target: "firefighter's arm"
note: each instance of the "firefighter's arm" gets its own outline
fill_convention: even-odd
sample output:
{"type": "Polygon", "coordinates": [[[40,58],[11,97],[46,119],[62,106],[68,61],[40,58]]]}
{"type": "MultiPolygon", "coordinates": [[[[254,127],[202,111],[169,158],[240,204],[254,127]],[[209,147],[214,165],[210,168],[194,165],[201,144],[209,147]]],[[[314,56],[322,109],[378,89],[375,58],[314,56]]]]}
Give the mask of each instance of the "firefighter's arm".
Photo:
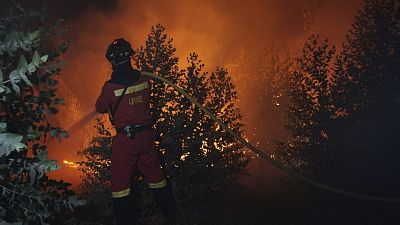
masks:
{"type": "Polygon", "coordinates": [[[100,113],[107,113],[111,105],[110,93],[109,89],[108,91],[105,85],[104,85],[101,92],[100,96],[97,99],[95,107],[97,112],[100,113]]]}

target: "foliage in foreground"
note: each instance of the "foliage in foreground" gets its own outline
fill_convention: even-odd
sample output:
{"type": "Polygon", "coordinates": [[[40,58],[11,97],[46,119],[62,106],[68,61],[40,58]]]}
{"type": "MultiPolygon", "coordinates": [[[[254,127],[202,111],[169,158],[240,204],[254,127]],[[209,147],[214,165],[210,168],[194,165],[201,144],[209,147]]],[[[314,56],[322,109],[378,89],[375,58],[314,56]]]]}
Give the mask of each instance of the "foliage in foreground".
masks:
{"type": "Polygon", "coordinates": [[[57,108],[59,104],[63,104],[63,99],[56,97],[57,81],[54,76],[60,71],[60,62],[57,57],[66,50],[66,44],[62,43],[50,48],[50,43],[55,43],[60,32],[57,24],[49,27],[43,24],[44,18],[43,13],[22,8],[16,1],[11,1],[9,13],[0,18],[0,156],[0,224],[61,224],[62,216],[75,206],[82,204],[68,188],[69,184],[49,179],[45,174],[59,168],[56,161],[47,159],[47,151],[46,140],[51,137],[60,140],[69,134],[60,127],[55,127],[50,124],[49,118],[58,112],[57,108]]]}

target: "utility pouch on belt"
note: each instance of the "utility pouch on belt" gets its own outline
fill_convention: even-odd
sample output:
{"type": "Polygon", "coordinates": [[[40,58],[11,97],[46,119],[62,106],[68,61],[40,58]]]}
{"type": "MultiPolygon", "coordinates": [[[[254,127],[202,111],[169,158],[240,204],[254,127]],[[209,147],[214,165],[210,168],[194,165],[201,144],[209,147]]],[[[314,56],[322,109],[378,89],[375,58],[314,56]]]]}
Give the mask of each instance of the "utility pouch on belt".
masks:
{"type": "Polygon", "coordinates": [[[150,123],[146,124],[144,124],[128,125],[120,128],[116,128],[117,134],[123,133],[127,135],[127,137],[131,138],[135,138],[135,135],[138,133],[143,131],[152,129],[152,124],[150,123]]]}
{"type": "Polygon", "coordinates": [[[109,108],[109,114],[108,112],[109,118],[109,119],[112,125],[114,125],[114,116],[117,109],[121,101],[124,96],[129,85],[126,85],[124,89],[115,106],[114,109],[109,108]]]}

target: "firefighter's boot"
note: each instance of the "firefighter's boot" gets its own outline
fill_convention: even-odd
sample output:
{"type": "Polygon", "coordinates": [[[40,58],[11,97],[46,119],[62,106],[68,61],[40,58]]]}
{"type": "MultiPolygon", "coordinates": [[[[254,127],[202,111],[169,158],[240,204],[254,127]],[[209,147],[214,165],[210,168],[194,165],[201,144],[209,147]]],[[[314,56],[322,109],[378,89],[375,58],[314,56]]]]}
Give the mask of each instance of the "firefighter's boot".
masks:
{"type": "Polygon", "coordinates": [[[135,209],[133,199],[131,194],[127,196],[113,199],[114,209],[114,216],[117,222],[117,225],[135,225],[137,220],[137,213],[135,209]]]}
{"type": "Polygon", "coordinates": [[[176,224],[177,216],[177,208],[176,203],[169,184],[168,183],[165,187],[159,188],[152,188],[153,195],[161,211],[170,224],[176,224]]]}

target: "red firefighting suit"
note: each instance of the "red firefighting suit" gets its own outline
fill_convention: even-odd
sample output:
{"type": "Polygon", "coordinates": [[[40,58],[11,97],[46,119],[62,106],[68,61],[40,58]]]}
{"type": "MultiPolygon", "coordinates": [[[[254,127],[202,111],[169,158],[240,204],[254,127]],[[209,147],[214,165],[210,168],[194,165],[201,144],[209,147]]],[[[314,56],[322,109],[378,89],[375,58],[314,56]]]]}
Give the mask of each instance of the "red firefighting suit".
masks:
{"type": "MultiPolygon", "coordinates": [[[[155,148],[153,133],[151,129],[147,129],[143,131],[138,132],[131,138],[124,133],[119,133],[113,138],[112,159],[112,192],[113,198],[120,198],[130,195],[130,182],[135,169],[139,169],[148,183],[150,188],[161,188],[165,187],[167,183],[163,172],[160,167],[160,163],[155,148]]],[[[101,94],[98,98],[96,104],[96,111],[103,113],[107,113],[110,109],[114,109],[117,102],[121,96],[122,98],[114,114],[114,126],[118,131],[129,125],[148,125],[152,123],[152,117],[149,104],[151,90],[151,81],[146,77],[140,75],[138,80],[132,84],[127,85],[113,83],[109,81],[104,84],[101,94]],[[127,88],[124,95],[122,95],[126,86],[127,88]]]]}
{"type": "Polygon", "coordinates": [[[170,186],[166,181],[165,176],[161,170],[160,165],[155,149],[155,145],[152,132],[152,117],[149,106],[150,94],[150,80],[145,77],[141,76],[140,71],[134,69],[131,64],[131,59],[134,54],[131,44],[123,38],[117,38],[109,46],[105,54],[106,58],[112,65],[112,72],[110,81],[106,82],[96,103],[96,110],[101,113],[109,112],[111,122],[115,126],[117,133],[113,140],[112,160],[112,176],[113,214],[118,225],[133,225],[139,219],[139,215],[134,203],[139,193],[132,194],[130,189],[132,176],[135,170],[139,169],[152,190],[153,196],[156,201],[157,205],[169,223],[174,224],[177,219],[177,209],[174,197],[170,186]]]}

